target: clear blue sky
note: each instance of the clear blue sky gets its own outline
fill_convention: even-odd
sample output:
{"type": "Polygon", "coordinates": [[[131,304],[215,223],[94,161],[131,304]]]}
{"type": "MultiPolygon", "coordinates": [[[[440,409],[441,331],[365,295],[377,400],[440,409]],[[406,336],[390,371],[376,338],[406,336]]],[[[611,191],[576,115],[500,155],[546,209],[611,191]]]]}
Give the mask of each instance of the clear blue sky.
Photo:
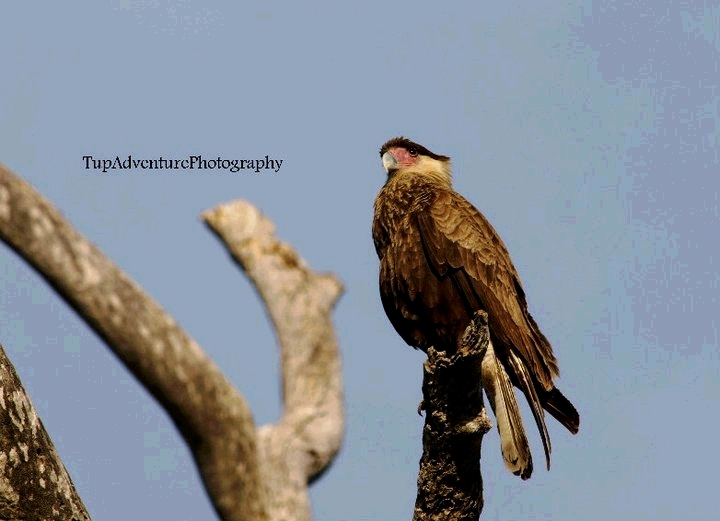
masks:
{"type": "MultiPolygon", "coordinates": [[[[454,5],[369,2],[91,1],[6,5],[0,27],[0,160],[37,187],[86,235],[176,317],[250,400],[258,423],[274,422],[279,412],[276,347],[265,314],[252,289],[198,217],[202,210],[237,197],[253,201],[276,222],[280,237],[295,245],[315,269],[337,272],[348,288],[335,314],[343,354],[348,436],[336,464],[311,491],[316,520],[410,519],[414,502],[422,423],[418,414],[422,355],[404,345],[384,317],[376,288],[377,262],[370,236],[373,197],[385,179],[377,152],[383,141],[401,133],[454,160],[455,186],[488,216],[505,240],[524,283],[533,314],[554,346],[563,372],[558,384],[582,412],[581,433],[573,438],[552,420],[553,468],[548,474],[539,463],[531,480],[523,483],[502,468],[496,431],[485,437],[482,460],[486,505],[483,519],[588,520],[718,520],[716,468],[720,467],[720,382],[718,366],[718,200],[720,165],[720,11],[697,2],[467,1],[454,5]],[[82,156],[111,157],[130,154],[138,158],[204,156],[283,159],[279,173],[163,172],[137,170],[102,174],[84,169],[82,156]]],[[[165,414],[70,309],[8,248],[0,245],[0,339],[16,367],[94,519],[206,520],[214,517],[187,450],[165,414]]],[[[543,461],[538,435],[530,428],[536,461],[543,461]]]]}

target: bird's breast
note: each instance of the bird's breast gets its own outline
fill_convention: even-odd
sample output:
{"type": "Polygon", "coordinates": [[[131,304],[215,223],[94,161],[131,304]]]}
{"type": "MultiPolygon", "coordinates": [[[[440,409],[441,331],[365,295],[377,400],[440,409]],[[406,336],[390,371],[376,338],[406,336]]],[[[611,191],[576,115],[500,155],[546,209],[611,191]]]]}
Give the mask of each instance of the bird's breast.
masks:
{"type": "MultiPolygon", "coordinates": [[[[373,235],[378,247],[378,239],[383,250],[392,242],[410,240],[410,230],[415,227],[415,217],[418,213],[426,210],[430,203],[434,194],[432,183],[428,183],[421,179],[416,179],[400,176],[389,180],[380,191],[375,201],[375,207],[373,227],[373,235]]],[[[378,254],[382,253],[378,248],[378,254]]],[[[419,236],[415,239],[419,241],[419,236]]]]}

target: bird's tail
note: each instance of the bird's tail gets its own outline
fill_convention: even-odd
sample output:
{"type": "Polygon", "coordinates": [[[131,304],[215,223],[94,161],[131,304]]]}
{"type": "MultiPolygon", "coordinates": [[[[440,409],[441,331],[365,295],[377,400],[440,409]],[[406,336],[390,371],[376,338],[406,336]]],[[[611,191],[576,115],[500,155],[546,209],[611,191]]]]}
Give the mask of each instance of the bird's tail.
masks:
{"type": "Polygon", "coordinates": [[[481,373],[482,385],[488,397],[496,419],[501,442],[501,448],[504,461],[509,470],[525,480],[531,476],[533,468],[531,452],[515,395],[510,379],[505,369],[496,356],[490,340],[482,362],[481,373]]]}
{"type": "Polygon", "coordinates": [[[550,413],[555,418],[573,434],[578,434],[580,418],[578,413],[573,405],[556,387],[549,391],[542,391],[540,398],[546,411],[550,413]]]}
{"type": "Polygon", "coordinates": [[[548,471],[550,467],[551,444],[545,421],[543,407],[572,433],[577,434],[579,426],[579,414],[571,403],[555,386],[549,391],[544,390],[541,385],[536,384],[522,359],[509,349],[508,354],[509,365],[516,379],[517,385],[525,395],[532,412],[542,440],[548,471]]]}

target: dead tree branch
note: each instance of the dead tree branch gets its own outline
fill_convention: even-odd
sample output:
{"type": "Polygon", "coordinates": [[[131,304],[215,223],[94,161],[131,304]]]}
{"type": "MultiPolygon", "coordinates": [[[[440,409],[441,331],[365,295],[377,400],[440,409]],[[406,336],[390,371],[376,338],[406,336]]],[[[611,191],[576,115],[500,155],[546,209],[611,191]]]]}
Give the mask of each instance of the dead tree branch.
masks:
{"type": "Polygon", "coordinates": [[[30,399],[26,393],[13,366],[0,345],[0,428],[3,432],[0,436],[0,519],[6,520],[27,519],[49,519],[69,521],[90,521],[89,516],[30,399]]]}
{"type": "MultiPolygon", "coordinates": [[[[257,213],[245,212],[247,218],[256,219],[242,224],[242,214],[230,219],[247,232],[238,242],[247,249],[245,267],[269,308],[280,337],[285,388],[285,412],[278,426],[263,428],[259,437],[247,402],[190,336],[164,310],[93,245],[72,228],[56,208],[22,180],[0,165],[0,237],[33,266],[104,340],[111,349],[168,412],[191,449],[206,488],[222,520],[273,520],[279,497],[297,497],[298,491],[280,493],[273,480],[277,460],[286,465],[282,476],[297,486],[303,473],[303,503],[307,504],[305,484],[327,467],[340,446],[342,434],[342,400],[339,356],[330,318],[331,309],[341,292],[341,285],[331,276],[316,276],[290,248],[272,239],[272,229],[257,213]],[[299,282],[286,290],[271,281],[293,272],[299,282]],[[279,250],[271,262],[268,249],[279,250]],[[299,357],[286,351],[302,350],[299,357]],[[273,444],[272,439],[282,441],[286,445],[273,444]],[[318,305],[313,311],[301,307],[318,305]],[[324,368],[309,367],[316,362],[324,368]],[[316,441],[325,436],[325,443],[316,441]]],[[[307,519],[296,514],[285,519],[307,519]]],[[[234,245],[232,237],[220,235],[234,245]]]]}
{"type": "Polygon", "coordinates": [[[332,308],[342,292],[342,286],[334,275],[314,273],[292,247],[276,238],[273,224],[248,202],[239,201],[220,206],[203,214],[206,223],[223,241],[256,288],[265,304],[278,336],[281,353],[284,409],[278,424],[262,427],[259,431],[261,464],[265,481],[268,485],[268,514],[271,519],[311,520],[307,485],[330,465],[341,445],[344,425],[342,385],[339,351],[331,319],[332,308]]]}
{"type": "Polygon", "coordinates": [[[461,348],[449,358],[445,352],[428,349],[428,358],[424,365],[423,392],[423,407],[426,413],[423,435],[423,451],[418,479],[418,493],[415,506],[414,521],[442,520],[447,521],[478,521],[483,504],[480,468],[480,449],[483,436],[492,427],[483,405],[480,371],[482,359],[487,348],[489,337],[487,315],[484,311],[478,311],[463,336],[461,348]]]}

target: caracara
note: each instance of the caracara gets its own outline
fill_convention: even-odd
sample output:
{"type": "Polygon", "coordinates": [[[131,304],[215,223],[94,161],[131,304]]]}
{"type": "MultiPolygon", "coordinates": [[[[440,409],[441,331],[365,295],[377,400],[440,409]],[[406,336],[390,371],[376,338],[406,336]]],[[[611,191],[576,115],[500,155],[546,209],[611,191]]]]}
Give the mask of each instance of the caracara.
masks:
{"type": "Polygon", "coordinates": [[[512,384],[519,388],[526,396],[541,436],[549,470],[551,446],[544,418],[543,407],[572,433],[578,433],[579,415],[573,406],[552,383],[558,375],[558,365],[550,344],[528,311],[525,295],[517,272],[501,238],[485,217],[470,203],[451,187],[450,157],[439,155],[405,138],[399,137],[390,140],[382,146],[380,153],[388,178],[376,198],[372,233],[380,264],[379,282],[382,304],[390,321],[398,333],[409,345],[426,351],[429,347],[453,353],[476,310],[485,310],[488,315],[490,342],[481,366],[481,381],[496,416],[504,461],[509,470],[527,480],[533,471],[532,458],[512,384]]]}

